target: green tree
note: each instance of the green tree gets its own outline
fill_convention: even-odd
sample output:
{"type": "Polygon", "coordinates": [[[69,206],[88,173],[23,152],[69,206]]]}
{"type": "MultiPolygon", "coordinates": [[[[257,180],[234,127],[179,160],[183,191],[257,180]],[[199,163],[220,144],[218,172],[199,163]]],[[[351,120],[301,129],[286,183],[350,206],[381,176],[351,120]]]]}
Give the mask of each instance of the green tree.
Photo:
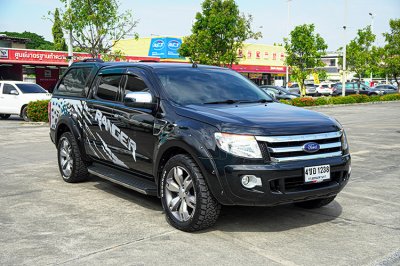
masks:
{"type": "Polygon", "coordinates": [[[202,4],[202,12],[196,13],[195,21],[192,27],[192,35],[183,38],[183,43],[179,50],[180,55],[191,58],[195,61],[205,64],[224,66],[229,66],[238,62],[237,53],[238,49],[243,48],[243,42],[248,39],[257,39],[262,36],[260,32],[253,32],[251,29],[252,16],[248,15],[240,14],[239,9],[234,0],[205,0],[202,4]]]}
{"type": "Polygon", "coordinates": [[[382,63],[383,61],[382,67],[385,72],[390,76],[394,78],[397,84],[399,93],[400,93],[400,86],[399,82],[400,74],[400,19],[393,19],[389,21],[390,28],[390,32],[383,34],[385,38],[386,43],[382,51],[383,56],[382,57],[382,63]]]}
{"type": "Polygon", "coordinates": [[[58,51],[65,51],[67,50],[67,46],[64,38],[64,34],[61,25],[61,21],[58,8],[56,8],[54,14],[54,18],[52,30],[52,33],[54,41],[54,49],[58,51]]]}
{"type": "MultiPolygon", "coordinates": [[[[367,72],[369,73],[375,69],[377,65],[378,59],[378,52],[377,48],[373,46],[375,39],[375,35],[372,33],[370,25],[366,27],[358,30],[357,36],[346,46],[346,66],[347,70],[355,73],[358,78],[359,82],[360,82],[363,75],[367,72]]],[[[342,66],[343,64],[343,57],[339,57],[338,63],[342,66]]],[[[343,48],[339,48],[339,52],[341,52],[343,48]]]]}
{"type": "MultiPolygon", "coordinates": [[[[74,45],[91,54],[93,58],[98,57],[99,54],[108,53],[115,44],[133,30],[137,23],[133,18],[132,11],[128,10],[122,13],[119,12],[120,3],[116,0],[71,0],[71,6],[67,10],[67,0],[60,0],[65,6],[66,10],[61,13],[63,29],[67,31],[72,30],[72,34],[74,45]]],[[[137,33],[133,33],[136,39],[138,37],[137,33]]]]}
{"type": "Polygon", "coordinates": [[[319,69],[319,67],[325,66],[321,59],[322,55],[326,54],[327,45],[322,37],[318,33],[314,33],[315,28],[314,24],[304,24],[295,27],[295,29],[291,31],[289,38],[284,38],[285,47],[287,55],[285,60],[285,64],[291,67],[291,73],[293,78],[298,81],[300,87],[301,95],[304,96],[306,92],[304,81],[313,73],[318,72],[323,74],[323,70],[319,69]]]}
{"type": "Polygon", "coordinates": [[[21,33],[17,32],[13,32],[3,31],[5,32],[0,32],[0,34],[4,34],[11,37],[25,38],[29,39],[29,41],[26,45],[27,50],[28,49],[48,50],[52,50],[55,48],[54,47],[53,43],[46,40],[41,36],[35,33],[25,31],[21,33]]]}

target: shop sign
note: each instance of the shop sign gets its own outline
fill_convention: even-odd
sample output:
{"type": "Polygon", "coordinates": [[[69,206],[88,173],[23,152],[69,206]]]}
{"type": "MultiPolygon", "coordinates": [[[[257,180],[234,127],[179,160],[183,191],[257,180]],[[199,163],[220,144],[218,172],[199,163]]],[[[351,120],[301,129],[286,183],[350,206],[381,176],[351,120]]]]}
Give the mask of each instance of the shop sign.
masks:
{"type": "MultiPolygon", "coordinates": [[[[0,49],[0,59],[7,61],[21,63],[39,63],[43,64],[48,63],[57,64],[68,65],[67,57],[68,53],[67,52],[49,51],[36,50],[20,49],[0,49]]],[[[86,53],[74,53],[74,61],[80,61],[86,58],[91,58],[91,55],[86,53]]]]}
{"type": "Polygon", "coordinates": [[[181,58],[178,51],[182,43],[182,39],[178,38],[174,38],[165,37],[161,38],[152,38],[150,44],[149,52],[148,55],[150,56],[154,56],[162,58],[181,58]]]}

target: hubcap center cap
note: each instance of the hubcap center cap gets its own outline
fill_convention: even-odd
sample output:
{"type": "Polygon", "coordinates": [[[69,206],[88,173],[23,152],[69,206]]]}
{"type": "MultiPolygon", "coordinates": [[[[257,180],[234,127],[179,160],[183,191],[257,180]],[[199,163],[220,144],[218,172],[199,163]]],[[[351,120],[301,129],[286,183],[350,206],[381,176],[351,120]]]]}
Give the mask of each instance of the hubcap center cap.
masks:
{"type": "Polygon", "coordinates": [[[179,190],[179,194],[178,192],[180,198],[183,199],[185,198],[186,194],[184,189],[180,188],[179,190]]]}

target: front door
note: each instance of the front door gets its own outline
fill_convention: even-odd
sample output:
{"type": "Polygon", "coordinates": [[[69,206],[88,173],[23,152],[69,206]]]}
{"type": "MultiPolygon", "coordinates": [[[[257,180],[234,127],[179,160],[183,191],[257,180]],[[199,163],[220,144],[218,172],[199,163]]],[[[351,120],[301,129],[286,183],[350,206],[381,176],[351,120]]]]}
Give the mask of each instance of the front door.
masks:
{"type": "Polygon", "coordinates": [[[20,109],[22,105],[20,101],[21,95],[19,91],[14,85],[6,83],[4,83],[0,89],[0,113],[5,114],[20,114],[20,109]],[[19,95],[11,94],[12,90],[18,91],[19,95]]]}
{"type": "Polygon", "coordinates": [[[124,105],[123,100],[126,94],[130,92],[150,92],[154,102],[156,97],[156,92],[146,76],[146,72],[139,68],[133,68],[128,71],[125,77],[125,83],[121,91],[121,102],[114,107],[114,114],[118,122],[116,122],[121,135],[126,135],[127,137],[125,142],[121,142],[119,146],[119,155],[130,169],[140,173],[152,174],[153,154],[156,137],[153,133],[154,123],[154,115],[152,111],[147,109],[129,107],[124,105]]]}
{"type": "Polygon", "coordinates": [[[93,89],[92,96],[86,103],[87,105],[87,109],[90,113],[91,124],[89,124],[89,128],[85,134],[86,140],[86,149],[88,153],[99,160],[115,164],[124,168],[128,168],[128,166],[118,157],[117,152],[120,140],[118,135],[116,135],[115,122],[116,122],[113,110],[115,105],[119,99],[119,92],[123,76],[121,73],[125,70],[114,70],[110,72],[106,71],[100,73],[93,89]]]}

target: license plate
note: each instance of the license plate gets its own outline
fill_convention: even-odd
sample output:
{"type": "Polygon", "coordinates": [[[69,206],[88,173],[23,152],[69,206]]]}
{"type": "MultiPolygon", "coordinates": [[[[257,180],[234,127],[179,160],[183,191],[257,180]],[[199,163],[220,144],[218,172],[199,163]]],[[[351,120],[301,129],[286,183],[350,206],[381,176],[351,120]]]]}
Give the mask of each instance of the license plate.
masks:
{"type": "Polygon", "coordinates": [[[305,167],[304,169],[305,179],[305,183],[318,183],[330,179],[330,165],[319,165],[321,166],[317,166],[305,167]]]}

